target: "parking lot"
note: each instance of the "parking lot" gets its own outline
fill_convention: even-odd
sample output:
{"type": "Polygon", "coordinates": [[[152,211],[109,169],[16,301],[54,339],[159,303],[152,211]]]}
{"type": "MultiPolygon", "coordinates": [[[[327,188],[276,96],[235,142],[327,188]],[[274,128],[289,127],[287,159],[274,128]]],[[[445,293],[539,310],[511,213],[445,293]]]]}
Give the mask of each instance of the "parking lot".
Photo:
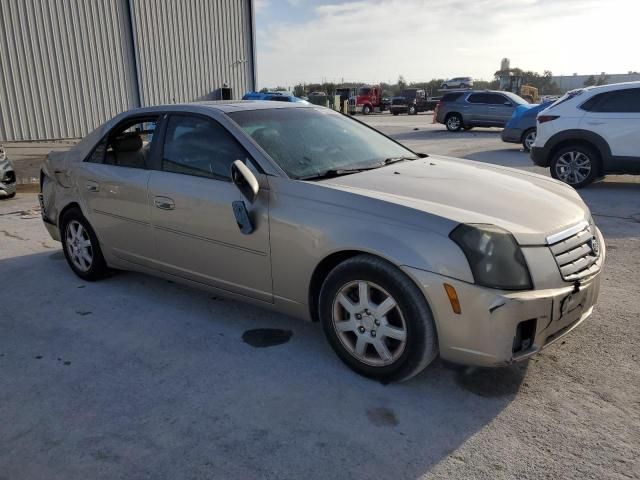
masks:
{"type": "MultiPolygon", "coordinates": [[[[638,478],[640,433],[640,328],[640,177],[612,176],[581,191],[606,239],[608,257],[599,302],[591,318],[570,335],[527,362],[499,369],[464,368],[438,361],[408,383],[384,385],[357,376],[340,362],[325,340],[321,327],[140,274],[120,273],[97,283],[82,282],[67,266],[59,244],[50,239],[40,220],[35,193],[19,192],[15,199],[0,202],[0,479],[137,478],[169,479],[184,478],[536,478],[638,478]],[[244,333],[254,329],[283,329],[279,344],[267,336],[252,338],[244,333]]],[[[431,115],[399,116],[384,114],[358,118],[421,153],[455,156],[548,174],[546,170],[534,166],[519,146],[501,142],[499,129],[478,129],[454,134],[431,122],[431,115]]]]}

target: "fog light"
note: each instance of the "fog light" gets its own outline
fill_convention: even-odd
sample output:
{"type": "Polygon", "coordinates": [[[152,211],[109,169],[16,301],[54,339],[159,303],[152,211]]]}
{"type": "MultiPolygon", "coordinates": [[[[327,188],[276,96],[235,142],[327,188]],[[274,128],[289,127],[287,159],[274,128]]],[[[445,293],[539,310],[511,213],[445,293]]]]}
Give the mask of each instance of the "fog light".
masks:
{"type": "Polygon", "coordinates": [[[453,312],[457,314],[461,314],[461,306],[455,289],[451,284],[444,283],[443,285],[449,299],[453,312]]]}
{"type": "Polygon", "coordinates": [[[531,319],[526,321],[521,322],[517,325],[516,334],[514,338],[512,353],[524,352],[528,350],[532,347],[534,342],[537,322],[536,319],[531,319]]]}

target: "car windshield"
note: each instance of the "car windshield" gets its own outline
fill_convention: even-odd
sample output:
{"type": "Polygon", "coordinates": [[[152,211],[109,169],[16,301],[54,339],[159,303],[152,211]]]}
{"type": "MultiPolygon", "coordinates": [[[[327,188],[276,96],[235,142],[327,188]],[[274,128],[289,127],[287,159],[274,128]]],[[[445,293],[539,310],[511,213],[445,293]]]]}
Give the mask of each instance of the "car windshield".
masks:
{"type": "Polygon", "coordinates": [[[360,88],[359,92],[357,93],[360,95],[369,95],[371,92],[371,88],[360,88]]]}
{"type": "Polygon", "coordinates": [[[415,90],[403,90],[400,95],[401,96],[407,98],[416,98],[417,94],[417,91],[415,90]]]}
{"type": "Polygon", "coordinates": [[[403,157],[416,158],[414,153],[357,121],[328,109],[320,108],[276,108],[234,112],[228,114],[247,134],[253,138],[290,177],[298,179],[324,175],[329,171],[347,170],[383,166],[386,159],[403,157]]]}
{"type": "Polygon", "coordinates": [[[516,105],[529,105],[529,103],[524,99],[516,94],[509,92],[501,92],[505,95],[516,105]]]}

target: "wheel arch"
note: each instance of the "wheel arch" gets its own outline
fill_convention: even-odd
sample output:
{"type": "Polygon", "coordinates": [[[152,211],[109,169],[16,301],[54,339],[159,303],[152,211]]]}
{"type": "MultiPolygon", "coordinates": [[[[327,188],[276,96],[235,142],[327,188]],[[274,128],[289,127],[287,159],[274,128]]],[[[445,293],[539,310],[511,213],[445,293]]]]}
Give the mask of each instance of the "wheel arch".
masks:
{"type": "Polygon", "coordinates": [[[359,255],[367,255],[381,260],[394,267],[411,281],[421,293],[433,315],[434,311],[430,300],[421,287],[418,281],[403,268],[395,262],[375,252],[363,250],[348,249],[333,252],[321,260],[316,266],[313,272],[309,283],[308,294],[309,316],[313,322],[319,322],[319,306],[320,290],[324,281],[329,273],[340,264],[349,259],[359,255]]]}
{"type": "Polygon", "coordinates": [[[79,203],[75,201],[72,201],[68,203],[61,209],[60,210],[57,219],[56,225],[57,225],[59,229],[61,227],[60,223],[63,217],[66,213],[68,211],[74,208],[78,209],[84,216],[82,209],[79,203]]]}
{"type": "Polygon", "coordinates": [[[559,150],[570,145],[582,145],[594,149],[599,156],[599,173],[602,174],[606,171],[605,165],[611,157],[611,150],[609,145],[605,139],[596,133],[586,130],[572,129],[557,133],[547,141],[552,146],[549,150],[549,160],[550,162],[559,150]]]}

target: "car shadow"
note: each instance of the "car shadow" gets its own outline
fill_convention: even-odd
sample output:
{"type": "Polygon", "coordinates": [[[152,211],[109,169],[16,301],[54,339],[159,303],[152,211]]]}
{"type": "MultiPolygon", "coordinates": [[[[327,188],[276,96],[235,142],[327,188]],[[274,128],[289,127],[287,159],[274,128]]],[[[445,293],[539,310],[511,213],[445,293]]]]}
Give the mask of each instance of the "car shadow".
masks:
{"type": "Polygon", "coordinates": [[[358,376],[341,363],[326,342],[320,326],[171,282],[135,273],[119,273],[100,282],[86,283],[72,274],[59,250],[0,260],[4,282],[0,302],[11,307],[0,318],[0,349],[2,410],[13,418],[0,435],[0,451],[11,449],[11,462],[0,453],[0,463],[15,465],[14,473],[28,464],[26,472],[54,470],[63,476],[74,477],[76,461],[83,465],[83,476],[129,476],[138,471],[155,478],[179,478],[217,474],[249,478],[301,478],[312,472],[323,478],[416,478],[425,474],[498,416],[516,396],[527,374],[527,363],[498,369],[479,369],[450,365],[438,360],[410,382],[386,385],[358,376]],[[276,331],[276,342],[262,342],[259,335],[276,331]]]}

